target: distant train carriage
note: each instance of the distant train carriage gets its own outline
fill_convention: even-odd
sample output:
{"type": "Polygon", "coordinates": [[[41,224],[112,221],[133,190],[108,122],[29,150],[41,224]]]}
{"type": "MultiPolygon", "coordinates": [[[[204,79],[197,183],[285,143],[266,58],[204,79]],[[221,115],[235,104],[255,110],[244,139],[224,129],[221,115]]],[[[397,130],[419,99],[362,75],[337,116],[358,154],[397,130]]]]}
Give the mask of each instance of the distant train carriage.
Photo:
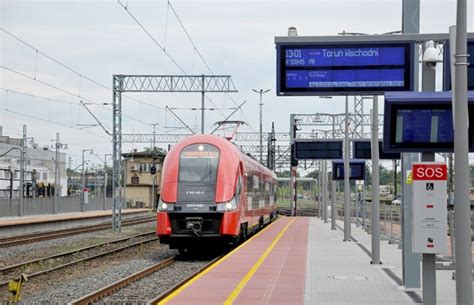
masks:
{"type": "Polygon", "coordinates": [[[199,246],[203,243],[209,241],[225,244],[232,243],[245,238],[256,228],[273,219],[276,212],[275,198],[276,176],[273,172],[252,158],[242,153],[236,146],[226,139],[211,135],[195,135],[180,141],[166,156],[162,170],[161,193],[157,217],[157,234],[160,238],[161,243],[169,244],[171,248],[183,250],[199,246]]]}

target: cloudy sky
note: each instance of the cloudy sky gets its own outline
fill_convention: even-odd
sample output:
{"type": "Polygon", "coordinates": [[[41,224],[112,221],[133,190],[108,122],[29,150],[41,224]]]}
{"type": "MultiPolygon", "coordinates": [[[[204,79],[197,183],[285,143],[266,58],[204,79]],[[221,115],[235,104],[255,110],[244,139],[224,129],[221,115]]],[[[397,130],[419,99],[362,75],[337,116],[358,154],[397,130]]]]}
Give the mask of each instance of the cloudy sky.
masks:
{"type": "MultiPolygon", "coordinates": [[[[109,104],[112,96],[110,89],[113,74],[183,74],[179,67],[189,74],[211,74],[230,74],[239,93],[226,94],[211,94],[206,106],[220,109],[206,112],[206,131],[210,130],[213,123],[226,117],[238,103],[247,100],[245,107],[232,118],[245,121],[250,125],[242,131],[258,131],[258,96],[252,89],[272,89],[264,97],[264,130],[268,130],[274,121],[278,131],[288,131],[290,113],[343,112],[344,101],[338,97],[331,100],[308,97],[275,97],[275,59],[274,36],[286,36],[289,25],[297,27],[299,36],[334,35],[344,31],[374,34],[401,30],[401,0],[383,0],[241,1],[200,1],[170,0],[153,0],[145,1],[121,0],[122,5],[116,1],[44,1],[0,0],[0,34],[1,56],[0,83],[0,121],[4,135],[19,137],[25,123],[28,127],[28,135],[41,145],[51,144],[57,131],[61,133],[62,142],[67,144],[74,164],[79,164],[81,149],[92,148],[100,156],[111,151],[110,137],[98,126],[84,107],[79,104],[81,100],[94,102],[89,107],[107,129],[111,129],[112,117],[109,104]],[[177,65],[157,46],[135,22],[123,6],[138,20],[175,61],[177,65]],[[178,21],[173,9],[182,22],[205,62],[200,57],[178,21]]],[[[157,132],[186,132],[172,129],[182,126],[162,109],[167,106],[178,108],[175,112],[193,128],[200,129],[200,113],[188,109],[200,106],[200,94],[169,94],[158,93],[128,95],[134,99],[124,98],[123,133],[152,133],[151,123],[158,123],[157,132]]],[[[449,26],[455,23],[456,0],[421,0],[421,33],[447,32],[449,26]]],[[[469,0],[468,31],[473,31],[474,0],[469,0]]],[[[123,149],[141,148],[144,144],[126,144],[123,149]]]]}

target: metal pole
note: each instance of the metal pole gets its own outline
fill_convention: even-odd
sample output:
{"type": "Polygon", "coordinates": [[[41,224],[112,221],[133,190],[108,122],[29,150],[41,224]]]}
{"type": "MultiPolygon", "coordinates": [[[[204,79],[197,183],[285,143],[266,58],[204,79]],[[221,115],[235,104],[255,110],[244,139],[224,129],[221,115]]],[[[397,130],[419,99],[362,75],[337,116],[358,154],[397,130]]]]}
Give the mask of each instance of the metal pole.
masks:
{"type": "Polygon", "coordinates": [[[290,160],[291,163],[290,168],[290,180],[291,200],[291,204],[290,208],[291,210],[290,215],[295,216],[296,216],[296,178],[297,166],[294,162],[295,156],[295,152],[293,148],[294,144],[294,140],[296,136],[296,123],[295,116],[294,114],[290,114],[290,151],[291,149],[290,156],[291,154],[290,160]]]}
{"type": "MultiPolygon", "coordinates": [[[[436,255],[423,253],[422,256],[422,290],[423,304],[436,304],[436,255]]],[[[430,67],[423,63],[422,66],[422,91],[435,91],[436,87],[436,70],[430,67]]],[[[435,162],[435,153],[422,153],[421,156],[422,161],[427,162],[435,162]]],[[[423,45],[422,49],[424,54],[427,45],[423,45]]]]}
{"type": "Polygon", "coordinates": [[[457,6],[456,28],[455,79],[456,83],[455,92],[455,100],[453,100],[455,117],[454,135],[455,169],[456,176],[454,189],[455,191],[454,195],[455,201],[454,205],[455,217],[455,236],[456,240],[455,247],[456,273],[456,304],[472,304],[473,300],[472,291],[472,256],[471,227],[469,197],[470,190],[468,136],[468,127],[467,86],[467,67],[468,65],[466,19],[467,19],[467,0],[457,0],[457,6]]]}
{"type": "Polygon", "coordinates": [[[371,264],[380,264],[380,216],[379,183],[379,156],[378,133],[379,133],[378,126],[378,96],[373,96],[372,123],[372,191],[372,205],[371,222],[372,232],[371,239],[372,259],[371,264]]]}
{"type": "MultiPolygon", "coordinates": [[[[402,244],[403,285],[407,288],[420,288],[420,255],[412,252],[412,199],[412,186],[407,183],[407,171],[411,169],[413,162],[419,161],[419,155],[416,153],[402,153],[402,196],[401,213],[402,236],[401,240],[402,244]]],[[[420,0],[403,0],[402,5],[402,32],[405,34],[418,34],[420,26],[420,0]]],[[[414,71],[413,76],[415,84],[415,91],[418,91],[419,81],[418,82],[419,70],[419,66],[418,62],[419,56],[419,51],[417,47],[412,55],[415,59],[414,71]]]]}
{"type": "Polygon", "coordinates": [[[345,122],[344,145],[344,241],[351,241],[351,231],[350,198],[350,186],[349,179],[350,175],[349,154],[350,154],[349,131],[349,98],[346,94],[345,101],[345,122]]]}
{"type": "MultiPolygon", "coordinates": [[[[436,304],[436,254],[430,254],[422,253],[422,294],[423,304],[426,305],[436,304]]],[[[422,153],[421,157],[423,162],[435,162],[435,157],[434,153],[422,153]]],[[[425,84],[430,85],[428,82],[425,84]]]]}
{"type": "Polygon", "coordinates": [[[71,194],[71,187],[72,189],[71,183],[72,185],[71,179],[72,171],[72,167],[71,163],[72,163],[71,157],[69,157],[68,160],[68,167],[69,171],[67,173],[67,196],[70,196],[71,194]]]}
{"type": "Polygon", "coordinates": [[[59,157],[60,139],[60,135],[58,131],[56,134],[55,155],[55,192],[54,197],[53,214],[57,214],[58,205],[59,189],[59,157]]]}
{"type": "Polygon", "coordinates": [[[323,164],[323,196],[324,214],[324,223],[327,223],[328,221],[328,214],[327,195],[327,162],[326,160],[322,160],[323,164]]]}
{"type": "Polygon", "coordinates": [[[106,210],[107,208],[107,181],[108,177],[106,168],[107,166],[107,158],[108,154],[105,154],[104,157],[104,180],[103,189],[104,187],[103,194],[103,210],[106,210]]]}
{"type": "Polygon", "coordinates": [[[201,101],[201,134],[204,134],[204,124],[205,118],[204,120],[205,112],[205,78],[203,74],[201,77],[202,82],[201,101]]]}
{"type": "MultiPolygon", "coordinates": [[[[335,180],[331,180],[331,189],[332,193],[331,200],[331,230],[336,230],[336,217],[337,213],[336,204],[336,182],[335,180]]],[[[335,117],[336,116],[332,115],[332,139],[335,139],[335,117]]],[[[334,172],[335,168],[332,168],[333,173],[334,172]]]]}
{"type": "MultiPolygon", "coordinates": [[[[155,209],[156,185],[156,174],[152,174],[152,189],[151,204],[151,208],[154,209],[155,209]]],[[[153,165],[156,171],[156,150],[155,145],[156,145],[155,141],[156,133],[156,124],[153,124],[153,139],[152,150],[153,156],[152,154],[153,161],[153,165]]]]}
{"type": "Polygon", "coordinates": [[[21,144],[20,168],[20,178],[19,199],[19,209],[18,214],[19,216],[23,216],[24,194],[24,184],[25,170],[26,148],[27,129],[26,125],[23,125],[23,136],[21,144]]]}
{"type": "Polygon", "coordinates": [[[12,198],[13,200],[13,190],[14,180],[15,168],[13,168],[10,164],[9,168],[10,176],[10,203],[12,198]]]}
{"type": "Polygon", "coordinates": [[[121,232],[121,214],[123,198],[121,189],[122,185],[122,166],[121,162],[122,148],[122,97],[123,83],[124,75],[114,75],[113,80],[113,147],[112,151],[113,161],[113,173],[112,177],[113,199],[113,212],[112,227],[114,232],[121,232]]]}
{"type": "Polygon", "coordinates": [[[318,186],[319,190],[318,194],[319,214],[320,219],[323,220],[324,220],[323,198],[323,167],[322,160],[319,160],[318,165],[318,186]]]}
{"type": "Polygon", "coordinates": [[[394,183],[394,192],[393,199],[394,201],[397,197],[397,160],[393,160],[393,165],[394,171],[393,175],[394,183]]]}
{"type": "Polygon", "coordinates": [[[84,212],[85,210],[85,197],[84,193],[85,185],[85,169],[84,154],[85,150],[82,150],[82,166],[81,185],[81,212],[84,212]]]}
{"type": "Polygon", "coordinates": [[[263,144],[262,125],[262,108],[263,104],[262,101],[263,89],[260,89],[260,104],[259,102],[260,110],[260,115],[259,113],[260,119],[259,125],[260,140],[259,138],[260,143],[260,147],[259,151],[260,155],[260,163],[264,162],[263,161],[262,152],[263,148],[263,144]]]}

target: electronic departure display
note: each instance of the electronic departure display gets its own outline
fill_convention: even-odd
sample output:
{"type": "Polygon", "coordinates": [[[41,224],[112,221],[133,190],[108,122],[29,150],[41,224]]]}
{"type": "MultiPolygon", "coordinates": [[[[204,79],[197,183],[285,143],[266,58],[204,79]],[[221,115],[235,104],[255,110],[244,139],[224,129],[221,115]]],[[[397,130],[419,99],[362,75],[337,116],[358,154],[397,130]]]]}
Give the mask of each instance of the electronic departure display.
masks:
{"type": "MultiPolygon", "coordinates": [[[[352,180],[364,180],[365,178],[365,161],[363,160],[350,160],[349,167],[350,165],[350,175],[349,179],[352,180]]],[[[333,171],[332,169],[333,176],[333,180],[344,180],[344,161],[342,160],[333,160],[333,171]]]]}
{"type": "Polygon", "coordinates": [[[343,148],[342,140],[304,140],[297,139],[294,144],[295,144],[295,160],[316,159],[337,159],[342,158],[342,154],[343,148]]]}
{"type": "Polygon", "coordinates": [[[407,42],[399,43],[359,43],[327,45],[323,44],[295,45],[287,45],[277,44],[277,95],[312,95],[362,93],[382,93],[386,91],[409,91],[413,89],[413,66],[412,61],[413,45],[407,42]]]}
{"type": "MultiPolygon", "coordinates": [[[[385,152],[452,152],[454,147],[454,135],[451,96],[450,92],[416,92],[408,93],[401,92],[397,93],[386,93],[385,98],[384,127],[384,146],[383,148],[385,152]]],[[[474,123],[474,96],[470,94],[468,107],[469,115],[469,121],[474,123]]],[[[469,150],[474,151],[473,142],[473,133],[471,128],[469,128],[469,150]]]]}
{"type": "MultiPolygon", "coordinates": [[[[353,144],[353,158],[356,159],[370,159],[372,158],[371,153],[371,142],[366,140],[367,141],[360,141],[356,140],[352,142],[353,144]]],[[[383,146],[382,141],[379,140],[378,145],[379,143],[379,159],[393,160],[397,160],[401,159],[401,157],[400,153],[388,153],[383,151],[383,146]]]]}
{"type": "MultiPolygon", "coordinates": [[[[451,82],[451,58],[449,46],[449,42],[447,42],[444,47],[444,63],[443,67],[444,71],[444,75],[443,90],[446,91],[452,91],[451,82]]],[[[467,46],[467,53],[471,55],[468,58],[469,65],[467,68],[468,86],[468,90],[474,91],[474,40],[469,40],[467,46]]]]}

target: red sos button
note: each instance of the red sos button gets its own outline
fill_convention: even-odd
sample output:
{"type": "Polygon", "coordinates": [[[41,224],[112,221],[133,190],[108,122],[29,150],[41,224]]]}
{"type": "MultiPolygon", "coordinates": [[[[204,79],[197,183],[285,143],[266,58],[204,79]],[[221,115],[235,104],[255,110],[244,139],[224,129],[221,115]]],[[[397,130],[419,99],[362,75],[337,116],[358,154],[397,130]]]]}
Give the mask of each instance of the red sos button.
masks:
{"type": "Polygon", "coordinates": [[[447,165],[442,163],[414,163],[412,167],[413,180],[447,180],[447,165]]]}

